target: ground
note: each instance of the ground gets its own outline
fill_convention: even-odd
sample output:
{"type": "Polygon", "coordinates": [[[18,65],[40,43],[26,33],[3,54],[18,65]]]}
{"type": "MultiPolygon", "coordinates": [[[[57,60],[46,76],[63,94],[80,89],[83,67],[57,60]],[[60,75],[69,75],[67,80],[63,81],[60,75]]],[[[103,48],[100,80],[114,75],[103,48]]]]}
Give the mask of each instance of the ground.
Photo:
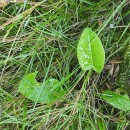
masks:
{"type": "Polygon", "coordinates": [[[51,0],[40,2],[35,0],[26,3],[12,3],[0,8],[0,129],[5,130],[82,130],[129,130],[130,117],[129,113],[115,108],[103,100],[99,95],[105,90],[120,91],[126,94],[130,95],[129,91],[129,52],[130,30],[130,19],[129,0],[62,0],[54,1],[56,0],[51,0]],[[18,91],[19,84],[23,77],[27,74],[38,71],[37,81],[42,83],[44,79],[53,78],[60,80],[65,78],[74,72],[74,73],[68,80],[63,82],[63,87],[69,91],[64,96],[64,100],[58,100],[51,104],[46,104],[36,103],[26,98],[20,93],[18,91]],[[100,74],[93,72],[88,81],[86,78],[88,71],[84,73],[81,69],[78,62],[76,49],[79,39],[84,28],[90,28],[97,33],[102,42],[105,52],[106,59],[104,69],[100,74]]]}

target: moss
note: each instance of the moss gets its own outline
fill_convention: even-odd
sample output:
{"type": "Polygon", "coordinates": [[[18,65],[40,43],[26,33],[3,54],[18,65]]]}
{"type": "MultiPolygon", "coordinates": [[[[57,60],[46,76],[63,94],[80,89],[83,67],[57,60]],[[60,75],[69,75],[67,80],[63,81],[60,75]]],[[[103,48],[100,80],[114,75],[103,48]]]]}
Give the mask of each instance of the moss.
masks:
{"type": "Polygon", "coordinates": [[[125,52],[124,56],[124,60],[123,61],[121,65],[120,63],[120,70],[118,80],[118,82],[121,88],[122,86],[128,93],[130,96],[130,45],[128,45],[125,52]]]}

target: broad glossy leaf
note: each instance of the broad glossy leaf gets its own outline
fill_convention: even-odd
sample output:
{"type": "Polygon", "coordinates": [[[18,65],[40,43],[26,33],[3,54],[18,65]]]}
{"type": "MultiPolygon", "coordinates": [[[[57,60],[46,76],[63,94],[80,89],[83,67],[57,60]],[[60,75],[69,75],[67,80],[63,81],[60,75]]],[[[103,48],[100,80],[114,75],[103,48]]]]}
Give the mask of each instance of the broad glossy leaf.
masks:
{"type": "Polygon", "coordinates": [[[105,56],[104,48],[103,47],[101,41],[95,32],[94,32],[89,28],[85,28],[83,32],[79,41],[77,49],[77,55],[79,63],[82,69],[83,70],[85,71],[90,69],[93,68],[96,72],[100,73],[102,70],[104,66],[105,56]]]}
{"type": "Polygon", "coordinates": [[[115,93],[111,91],[105,91],[101,97],[114,107],[119,109],[123,110],[127,111],[125,110],[130,110],[130,100],[128,96],[124,95],[120,95],[115,93]]]}
{"type": "Polygon", "coordinates": [[[43,86],[42,85],[42,84],[37,82],[35,78],[36,78],[37,72],[35,72],[30,74],[29,74],[24,77],[20,83],[19,88],[19,92],[27,98],[33,101],[36,101],[40,103],[50,103],[61,97],[64,93],[65,92],[63,88],[57,84],[59,84],[59,81],[53,78],[46,80],[43,86]]]}

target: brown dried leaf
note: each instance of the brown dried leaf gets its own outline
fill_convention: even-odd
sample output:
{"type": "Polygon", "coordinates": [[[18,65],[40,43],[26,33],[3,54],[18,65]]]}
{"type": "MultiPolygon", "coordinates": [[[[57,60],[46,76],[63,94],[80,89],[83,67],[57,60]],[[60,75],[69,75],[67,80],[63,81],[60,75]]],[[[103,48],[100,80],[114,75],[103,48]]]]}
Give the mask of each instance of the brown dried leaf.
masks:
{"type": "Polygon", "coordinates": [[[107,83],[106,82],[106,86],[110,91],[112,87],[107,83]]]}
{"type": "Polygon", "coordinates": [[[112,64],[109,70],[109,73],[112,77],[114,70],[114,64],[112,64]]]}
{"type": "Polygon", "coordinates": [[[0,7],[5,7],[7,4],[8,3],[4,0],[1,0],[0,3],[0,7]]]}
{"type": "Polygon", "coordinates": [[[110,69],[111,65],[107,64],[109,65],[105,65],[104,69],[105,71],[110,69]]]}
{"type": "Polygon", "coordinates": [[[119,64],[118,64],[113,75],[114,79],[118,74],[119,70],[119,64]]]}
{"type": "Polygon", "coordinates": [[[98,22],[99,27],[102,26],[103,22],[103,20],[101,19],[99,19],[98,22]]]}
{"type": "Polygon", "coordinates": [[[0,7],[4,7],[10,2],[24,2],[24,0],[0,0],[0,7]]]}

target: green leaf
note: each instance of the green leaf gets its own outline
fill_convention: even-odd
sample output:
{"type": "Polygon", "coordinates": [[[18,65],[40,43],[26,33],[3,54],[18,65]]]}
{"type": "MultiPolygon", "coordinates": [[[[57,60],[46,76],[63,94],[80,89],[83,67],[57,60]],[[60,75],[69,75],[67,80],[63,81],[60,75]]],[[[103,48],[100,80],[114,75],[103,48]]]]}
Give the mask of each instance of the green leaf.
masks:
{"type": "Polygon", "coordinates": [[[57,79],[51,78],[45,81],[44,85],[41,85],[43,84],[37,82],[36,79],[35,79],[38,72],[34,72],[34,73],[29,74],[24,77],[20,83],[19,88],[19,90],[18,91],[27,98],[31,100],[36,102],[36,101],[40,103],[46,103],[44,104],[50,103],[58,99],[62,96],[63,96],[64,92],[65,92],[63,88],[57,84],[59,84],[59,81],[57,79]]]}
{"type": "Polygon", "coordinates": [[[104,66],[105,58],[105,54],[104,49],[102,45],[101,41],[98,36],[97,36],[95,32],[94,32],[89,28],[85,28],[82,34],[78,44],[77,51],[77,55],[79,63],[81,67],[81,69],[85,71],[93,68],[97,73],[100,73],[102,70],[104,66]]]}
{"type": "Polygon", "coordinates": [[[101,97],[114,107],[125,111],[128,110],[130,110],[130,98],[129,100],[128,96],[124,95],[120,95],[108,90],[106,91],[105,91],[101,97]]]}

